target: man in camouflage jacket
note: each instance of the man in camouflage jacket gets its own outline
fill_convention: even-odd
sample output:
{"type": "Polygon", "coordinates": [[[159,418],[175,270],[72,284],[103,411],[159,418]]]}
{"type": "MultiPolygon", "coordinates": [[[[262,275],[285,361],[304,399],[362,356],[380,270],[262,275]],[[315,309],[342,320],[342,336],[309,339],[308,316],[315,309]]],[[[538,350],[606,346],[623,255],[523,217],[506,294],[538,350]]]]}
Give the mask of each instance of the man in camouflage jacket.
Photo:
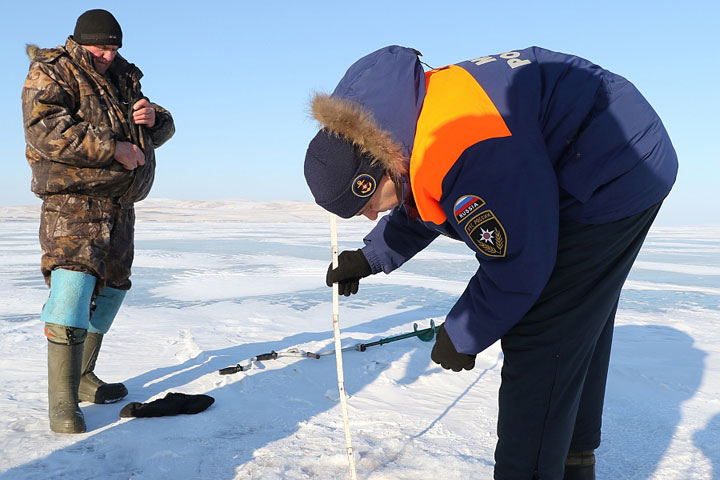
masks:
{"type": "Polygon", "coordinates": [[[102,337],[108,330],[131,283],[129,278],[133,258],[134,204],[147,196],[154,180],[155,150],[174,134],[174,122],[168,111],[144,97],[139,81],[143,73],[116,52],[122,45],[122,30],[112,14],[104,10],[90,10],[79,16],[74,33],[63,46],[47,49],[28,46],[31,66],[21,94],[27,158],[32,170],[32,191],[43,200],[39,237],[42,250],[41,270],[50,289],[50,296],[43,309],[42,318],[49,343],[48,355],[50,424],[55,432],[76,433],[85,431],[84,419],[77,400],[105,403],[121,400],[128,392],[121,383],[105,384],[92,373],[102,337]]]}

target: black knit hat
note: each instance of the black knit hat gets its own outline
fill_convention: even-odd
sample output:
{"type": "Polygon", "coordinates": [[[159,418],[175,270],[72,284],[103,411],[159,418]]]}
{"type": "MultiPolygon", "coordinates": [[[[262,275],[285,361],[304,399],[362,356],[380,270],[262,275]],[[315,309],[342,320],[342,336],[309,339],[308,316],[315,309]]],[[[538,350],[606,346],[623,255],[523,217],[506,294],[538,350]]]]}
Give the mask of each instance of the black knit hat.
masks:
{"type": "Polygon", "coordinates": [[[79,45],[115,45],[122,48],[122,31],[120,25],[111,13],[102,9],[95,9],[84,12],[77,20],[73,36],[73,38],[79,45]]]}
{"type": "Polygon", "coordinates": [[[376,190],[377,186],[385,173],[385,168],[376,162],[372,164],[373,156],[363,153],[345,137],[332,134],[324,130],[320,130],[310,143],[305,157],[304,172],[307,183],[318,205],[343,218],[353,217],[362,209],[376,190]]]}

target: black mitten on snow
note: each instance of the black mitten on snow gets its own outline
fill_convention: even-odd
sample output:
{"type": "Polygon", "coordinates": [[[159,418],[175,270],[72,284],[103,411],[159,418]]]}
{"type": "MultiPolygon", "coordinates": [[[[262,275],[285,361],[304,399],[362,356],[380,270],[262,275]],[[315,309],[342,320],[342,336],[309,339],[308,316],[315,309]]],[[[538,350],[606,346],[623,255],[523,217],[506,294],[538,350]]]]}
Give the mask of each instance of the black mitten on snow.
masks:
{"type": "Polygon", "coordinates": [[[471,370],[474,368],[476,355],[470,355],[457,352],[449,336],[444,328],[444,324],[441,324],[437,331],[436,341],[431,353],[431,358],[433,362],[440,364],[442,368],[452,370],[459,373],[462,369],[471,370]]]}
{"type": "Polygon", "coordinates": [[[214,398],[204,394],[192,395],[170,392],[163,398],[147,403],[132,402],[123,407],[120,413],[120,417],[138,417],[136,418],[166,416],[182,414],[195,414],[203,411],[214,403],[214,398]]]}
{"type": "Polygon", "coordinates": [[[338,267],[334,269],[332,263],[329,265],[326,277],[326,283],[330,288],[334,283],[338,283],[338,288],[339,294],[346,296],[357,293],[360,279],[368,276],[372,274],[372,270],[369,264],[361,250],[343,251],[338,257],[338,267]]]}

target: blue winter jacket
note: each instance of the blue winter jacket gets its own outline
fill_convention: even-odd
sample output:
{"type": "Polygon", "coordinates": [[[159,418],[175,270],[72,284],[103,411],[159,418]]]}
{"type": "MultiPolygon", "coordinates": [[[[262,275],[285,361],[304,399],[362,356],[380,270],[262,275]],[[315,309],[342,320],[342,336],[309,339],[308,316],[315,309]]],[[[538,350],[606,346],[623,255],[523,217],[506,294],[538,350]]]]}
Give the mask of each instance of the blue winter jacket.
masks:
{"type": "Polygon", "coordinates": [[[677,174],[677,158],[667,133],[655,111],[628,80],[581,58],[536,47],[487,56],[424,72],[414,50],[391,45],[362,58],[350,68],[331,96],[356,101],[388,132],[408,157],[407,202],[383,217],[364,240],[363,251],[374,272],[392,272],[442,234],[465,242],[476,255],[478,270],[446,318],[445,326],[458,352],[474,354],[494,343],[522,318],[535,303],[548,280],[555,262],[560,219],[592,224],[611,222],[636,214],[665,199],[677,174]]]}

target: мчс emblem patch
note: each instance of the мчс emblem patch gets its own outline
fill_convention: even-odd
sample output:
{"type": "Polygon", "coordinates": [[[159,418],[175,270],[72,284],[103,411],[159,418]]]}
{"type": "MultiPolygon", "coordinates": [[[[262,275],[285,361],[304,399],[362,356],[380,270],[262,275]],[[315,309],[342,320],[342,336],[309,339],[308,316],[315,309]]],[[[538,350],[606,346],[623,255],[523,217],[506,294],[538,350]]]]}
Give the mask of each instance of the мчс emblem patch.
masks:
{"type": "Polygon", "coordinates": [[[474,195],[464,195],[455,202],[453,210],[457,222],[460,223],[470,217],[470,214],[485,205],[485,202],[481,198],[474,195]]]}
{"type": "Polygon", "coordinates": [[[373,194],[375,190],[376,186],[376,181],[371,175],[367,174],[361,174],[353,180],[352,187],[352,191],[356,196],[361,197],[367,197],[373,194]]]}
{"type": "Polygon", "coordinates": [[[472,242],[479,251],[490,257],[504,257],[507,252],[507,236],[503,226],[490,209],[486,210],[474,216],[463,228],[472,242]]]}

